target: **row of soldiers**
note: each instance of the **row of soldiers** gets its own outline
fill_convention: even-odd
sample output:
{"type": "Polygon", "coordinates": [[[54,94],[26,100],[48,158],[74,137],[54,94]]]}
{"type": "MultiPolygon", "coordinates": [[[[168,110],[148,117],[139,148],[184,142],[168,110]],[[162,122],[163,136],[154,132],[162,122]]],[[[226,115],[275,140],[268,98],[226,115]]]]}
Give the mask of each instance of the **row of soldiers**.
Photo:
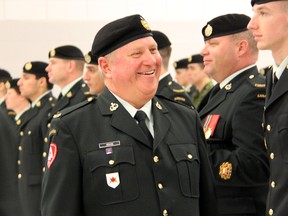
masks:
{"type": "MultiPolygon", "coordinates": [[[[171,43],[163,33],[151,30],[146,20],[138,14],[122,18],[107,24],[97,32],[86,62],[90,62],[94,58],[106,86],[97,97],[91,97],[91,92],[80,90],[86,87],[81,77],[70,83],[64,81],[81,60],[78,49],[72,46],[57,47],[49,52],[49,64],[45,68],[46,81],[59,85],[62,97],[58,98],[55,103],[50,101],[50,110],[38,120],[34,117],[29,119],[45,103],[40,100],[49,93],[36,96],[28,92],[29,75],[35,66],[33,61],[25,64],[21,78],[17,82],[20,91],[31,104],[31,108],[22,114],[17,111],[15,117],[19,137],[16,155],[10,158],[18,164],[14,169],[18,172],[18,189],[20,200],[21,215],[42,215],[46,216],[63,215],[82,216],[103,215],[203,215],[208,216],[227,215],[256,216],[285,214],[285,185],[283,178],[285,171],[277,169],[277,164],[285,165],[285,137],[287,133],[285,117],[285,98],[281,99],[287,90],[283,87],[287,76],[287,58],[275,59],[277,66],[268,70],[266,78],[259,73],[256,64],[258,57],[258,48],[270,48],[275,52],[273,46],[262,44],[262,39],[258,30],[260,24],[265,25],[259,18],[268,8],[287,18],[287,1],[251,0],[255,14],[252,19],[244,14],[225,14],[211,20],[201,29],[205,44],[200,53],[209,82],[203,82],[201,86],[211,85],[211,89],[196,106],[179,83],[174,82],[168,70],[170,47],[171,43]],[[78,87],[84,99],[68,109],[63,106],[77,94],[71,90],[77,82],[82,82],[78,87]],[[36,143],[32,141],[36,134],[42,136],[36,143]],[[26,127],[31,122],[38,126],[34,129],[26,127]],[[211,78],[216,81],[217,85],[209,84],[211,78]],[[68,73],[63,73],[64,67],[68,73]],[[274,116],[280,113],[279,118],[274,116]]],[[[188,68],[194,70],[192,62],[198,58],[193,55],[188,68]]],[[[39,78],[36,86],[42,86],[39,78]]],[[[196,89],[200,92],[200,87],[195,84],[196,89]]]]}

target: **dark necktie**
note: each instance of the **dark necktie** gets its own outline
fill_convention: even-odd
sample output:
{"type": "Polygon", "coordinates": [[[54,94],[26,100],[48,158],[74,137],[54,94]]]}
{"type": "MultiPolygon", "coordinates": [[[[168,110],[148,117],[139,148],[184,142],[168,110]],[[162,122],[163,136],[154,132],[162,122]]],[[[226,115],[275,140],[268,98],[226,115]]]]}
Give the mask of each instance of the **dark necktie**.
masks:
{"type": "Polygon", "coordinates": [[[278,79],[276,75],[276,72],[273,72],[273,81],[272,79],[273,87],[272,88],[274,89],[278,81],[278,79]]]}
{"type": "Polygon", "coordinates": [[[146,113],[144,111],[140,110],[139,109],[136,113],[135,117],[134,117],[138,122],[138,124],[141,129],[147,138],[147,139],[151,145],[152,147],[153,145],[153,138],[145,122],[145,120],[147,117],[146,113]]]}
{"type": "Polygon", "coordinates": [[[216,84],[212,89],[210,94],[209,97],[208,101],[212,99],[211,98],[215,95],[216,95],[216,94],[220,89],[220,85],[218,84],[216,84]]]}

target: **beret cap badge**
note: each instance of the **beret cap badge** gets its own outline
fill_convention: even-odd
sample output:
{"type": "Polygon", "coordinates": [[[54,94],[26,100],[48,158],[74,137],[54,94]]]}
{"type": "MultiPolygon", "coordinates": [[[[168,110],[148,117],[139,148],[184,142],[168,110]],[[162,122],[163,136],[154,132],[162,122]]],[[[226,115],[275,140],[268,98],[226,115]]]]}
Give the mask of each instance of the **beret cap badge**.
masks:
{"type": "Polygon", "coordinates": [[[50,56],[53,57],[54,57],[56,53],[55,49],[52,49],[50,52],[50,56]]]}
{"type": "Polygon", "coordinates": [[[5,84],[6,89],[10,89],[11,87],[11,85],[9,81],[8,80],[5,84]]]}
{"type": "Polygon", "coordinates": [[[25,64],[25,69],[28,71],[32,69],[32,64],[33,63],[29,62],[25,64]]]}
{"type": "Polygon", "coordinates": [[[88,54],[86,54],[84,58],[86,63],[88,63],[88,65],[91,61],[91,56],[88,54]]]}
{"type": "Polygon", "coordinates": [[[205,29],[205,36],[208,37],[212,34],[213,30],[212,26],[209,24],[208,24],[205,29]]]}
{"type": "Polygon", "coordinates": [[[141,18],[141,23],[145,29],[146,29],[150,31],[151,29],[147,21],[142,17],[141,18]]]}

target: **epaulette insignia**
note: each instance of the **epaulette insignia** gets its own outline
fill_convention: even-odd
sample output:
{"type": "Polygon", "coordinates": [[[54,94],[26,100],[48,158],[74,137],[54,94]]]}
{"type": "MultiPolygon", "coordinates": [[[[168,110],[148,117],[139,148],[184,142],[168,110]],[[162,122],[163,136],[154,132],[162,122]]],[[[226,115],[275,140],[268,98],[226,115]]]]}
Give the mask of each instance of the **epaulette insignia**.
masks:
{"type": "Polygon", "coordinates": [[[66,97],[71,98],[73,95],[71,91],[67,93],[66,96],[66,97]]]}
{"type": "Polygon", "coordinates": [[[184,91],[184,89],[172,89],[173,92],[178,93],[183,93],[184,91]]]}
{"type": "Polygon", "coordinates": [[[232,83],[228,83],[230,84],[225,85],[225,89],[227,90],[231,90],[232,86],[232,83]]]}
{"type": "Polygon", "coordinates": [[[37,107],[41,107],[41,101],[38,101],[36,104],[37,107]]]}
{"type": "Polygon", "coordinates": [[[17,125],[20,125],[21,123],[21,119],[18,119],[16,122],[17,125]]]}
{"type": "Polygon", "coordinates": [[[264,94],[257,94],[257,98],[266,98],[266,95],[264,94]]]}
{"type": "Polygon", "coordinates": [[[63,113],[59,112],[53,115],[53,117],[54,119],[59,118],[62,114],[63,113]]]}
{"type": "Polygon", "coordinates": [[[88,91],[84,92],[84,95],[90,95],[92,94],[88,91]]]}
{"type": "Polygon", "coordinates": [[[255,83],[255,87],[260,88],[265,88],[267,86],[265,84],[255,83]]]}
{"type": "Polygon", "coordinates": [[[225,180],[229,180],[231,178],[232,174],[232,164],[228,162],[223,162],[220,166],[219,171],[219,175],[221,179],[225,180]]]}
{"type": "Polygon", "coordinates": [[[156,103],[156,107],[160,110],[162,110],[162,108],[161,104],[157,101],[156,103]]]}
{"type": "Polygon", "coordinates": [[[119,105],[116,103],[111,102],[110,107],[110,111],[114,111],[118,109],[119,105]]]}
{"type": "Polygon", "coordinates": [[[50,136],[54,134],[56,134],[56,129],[51,129],[49,133],[49,137],[50,136]]]}
{"type": "Polygon", "coordinates": [[[185,102],[186,101],[185,98],[181,97],[174,97],[174,101],[181,101],[185,102]]]}

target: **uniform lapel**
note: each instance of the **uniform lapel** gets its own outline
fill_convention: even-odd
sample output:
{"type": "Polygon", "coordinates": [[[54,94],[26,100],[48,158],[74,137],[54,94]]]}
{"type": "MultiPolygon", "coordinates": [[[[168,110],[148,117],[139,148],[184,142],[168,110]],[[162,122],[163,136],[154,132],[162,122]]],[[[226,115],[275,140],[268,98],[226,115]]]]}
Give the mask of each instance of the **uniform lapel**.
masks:
{"type": "Polygon", "coordinates": [[[99,96],[97,100],[99,100],[99,105],[102,115],[109,116],[110,116],[111,120],[111,126],[124,133],[131,137],[132,137],[145,145],[150,148],[151,148],[151,144],[148,143],[147,139],[137,124],[135,120],[122,105],[113,95],[107,88],[105,88],[102,94],[99,96]]]}
{"type": "Polygon", "coordinates": [[[171,125],[171,123],[167,117],[165,116],[168,112],[168,110],[162,105],[158,99],[154,97],[152,104],[153,104],[152,109],[154,121],[154,149],[157,148],[160,143],[161,143],[165,136],[167,136],[168,131],[171,125]]]}
{"type": "Polygon", "coordinates": [[[285,93],[288,91],[288,84],[287,86],[288,80],[288,69],[286,68],[283,72],[277,84],[274,88],[272,93],[268,99],[266,107],[267,108],[280,97],[285,93]]]}

